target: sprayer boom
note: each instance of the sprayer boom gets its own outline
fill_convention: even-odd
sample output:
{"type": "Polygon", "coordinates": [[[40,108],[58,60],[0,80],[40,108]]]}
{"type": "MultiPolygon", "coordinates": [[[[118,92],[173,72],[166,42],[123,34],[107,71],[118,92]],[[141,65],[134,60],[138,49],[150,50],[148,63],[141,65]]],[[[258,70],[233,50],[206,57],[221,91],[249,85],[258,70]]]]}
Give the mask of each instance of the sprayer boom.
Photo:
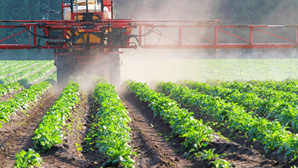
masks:
{"type": "Polygon", "coordinates": [[[38,20],[0,20],[3,23],[12,23],[12,25],[0,25],[0,30],[8,29],[11,35],[0,40],[0,49],[31,49],[35,48],[42,49],[80,49],[83,45],[92,48],[135,48],[139,47],[148,48],[183,48],[206,49],[223,49],[244,48],[248,49],[261,48],[298,48],[298,25],[221,25],[217,20],[199,21],[172,21],[168,20],[164,21],[146,21],[124,20],[103,20],[100,22],[78,22],[75,20],[58,20],[54,21],[38,20]],[[27,43],[22,40],[21,44],[17,39],[20,34],[28,38],[27,43]],[[91,42],[87,40],[86,36],[91,36],[93,35],[99,38],[91,42]],[[84,41],[84,43],[76,43],[76,41],[84,41]],[[42,30],[42,33],[37,33],[38,30],[42,30]],[[9,42],[10,38],[14,40],[9,42]],[[100,39],[104,40],[103,43],[100,39]]]}
{"type": "MultiPolygon", "coordinates": [[[[97,67],[109,65],[114,65],[109,68],[108,78],[113,79],[112,83],[118,83],[120,78],[114,76],[120,76],[119,60],[120,48],[171,48],[175,49],[180,48],[207,49],[229,49],[240,48],[244,49],[265,48],[298,48],[298,25],[222,25],[219,20],[192,20],[184,21],[174,20],[148,21],[120,19],[114,20],[113,5],[113,0],[70,0],[70,3],[61,2],[61,12],[53,11],[48,11],[42,20],[0,20],[0,31],[8,33],[7,37],[0,40],[0,49],[55,49],[55,64],[58,70],[58,82],[62,81],[70,75],[82,73],[84,66],[93,65],[97,67]],[[61,13],[61,20],[48,20],[50,13],[61,13]]],[[[103,77],[107,72],[100,72],[103,77]]]]}

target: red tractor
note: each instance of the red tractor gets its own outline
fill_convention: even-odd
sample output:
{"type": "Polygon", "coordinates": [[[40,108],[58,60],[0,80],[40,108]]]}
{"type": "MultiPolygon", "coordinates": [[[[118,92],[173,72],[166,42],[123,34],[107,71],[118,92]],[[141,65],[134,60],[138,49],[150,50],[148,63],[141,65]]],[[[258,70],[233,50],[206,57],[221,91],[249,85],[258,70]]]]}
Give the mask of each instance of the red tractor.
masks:
{"type": "MultiPolygon", "coordinates": [[[[221,25],[219,20],[207,20],[203,21],[195,20],[180,21],[174,20],[144,21],[138,21],[123,19],[114,19],[113,4],[113,0],[70,0],[69,3],[61,2],[61,12],[55,12],[62,14],[62,20],[0,20],[5,25],[0,25],[0,29],[10,29],[10,36],[1,40],[0,49],[54,49],[55,60],[55,64],[57,68],[57,77],[58,83],[63,83],[67,82],[70,75],[83,75],[86,73],[94,73],[109,80],[113,84],[120,84],[120,48],[135,48],[139,47],[148,48],[183,48],[206,49],[233,49],[238,48],[243,49],[266,48],[298,48],[298,25],[221,25]],[[28,43],[24,44],[18,43],[16,39],[17,34],[28,33],[28,43]],[[4,41],[10,38],[15,39],[15,44],[5,44],[4,41]],[[283,30],[277,32],[288,32],[285,34],[279,35],[270,29],[276,29],[283,30]],[[19,29],[20,32],[13,34],[12,30],[19,29]],[[270,36],[270,38],[263,38],[263,36],[270,36]],[[237,31],[242,31],[238,35],[237,31]]],[[[56,11],[48,11],[49,14],[56,11]]]]}
{"type": "Polygon", "coordinates": [[[55,24],[48,27],[49,38],[47,41],[49,46],[54,47],[58,47],[55,51],[55,64],[57,67],[57,77],[58,83],[65,83],[70,75],[81,75],[85,73],[93,73],[105,78],[108,78],[111,83],[116,84],[120,83],[120,55],[119,48],[124,48],[129,47],[129,40],[131,33],[132,27],[131,23],[126,21],[121,22],[105,22],[108,21],[113,21],[113,2],[110,0],[101,0],[101,2],[97,2],[97,0],[78,0],[74,2],[71,0],[70,3],[62,3],[62,19],[64,22],[60,25],[55,24]]]}

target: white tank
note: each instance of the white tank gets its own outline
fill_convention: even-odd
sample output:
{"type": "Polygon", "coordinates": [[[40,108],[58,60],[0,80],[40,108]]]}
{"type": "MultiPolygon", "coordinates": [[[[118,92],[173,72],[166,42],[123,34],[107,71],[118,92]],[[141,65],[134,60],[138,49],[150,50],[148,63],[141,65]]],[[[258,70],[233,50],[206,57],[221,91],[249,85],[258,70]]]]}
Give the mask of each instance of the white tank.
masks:
{"type": "MultiPolygon", "coordinates": [[[[85,6],[86,0],[78,0],[78,5],[77,5],[75,0],[73,8],[74,13],[82,13],[86,12],[86,4],[85,6]]],[[[101,12],[101,3],[97,3],[97,0],[89,0],[88,5],[88,10],[90,13],[97,12],[101,12]]],[[[70,8],[64,8],[64,20],[71,20],[71,12],[70,8]]],[[[111,19],[111,14],[106,6],[105,8],[104,6],[104,19],[109,20],[107,19],[111,19]]]]}

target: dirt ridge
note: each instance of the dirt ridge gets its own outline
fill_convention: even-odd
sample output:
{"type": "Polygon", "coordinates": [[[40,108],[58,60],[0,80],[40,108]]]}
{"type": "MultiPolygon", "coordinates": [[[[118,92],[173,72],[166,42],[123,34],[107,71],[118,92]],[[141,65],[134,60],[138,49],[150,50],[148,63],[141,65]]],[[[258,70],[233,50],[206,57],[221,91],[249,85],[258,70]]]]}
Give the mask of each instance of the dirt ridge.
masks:
{"type": "Polygon", "coordinates": [[[80,103],[76,105],[72,112],[71,116],[67,119],[66,124],[63,130],[65,138],[62,143],[63,144],[56,145],[46,152],[41,154],[44,162],[41,166],[45,168],[60,167],[89,167],[88,165],[90,164],[89,160],[84,156],[83,151],[79,149],[84,147],[82,143],[86,133],[87,127],[86,127],[88,120],[88,116],[87,118],[89,108],[88,107],[88,102],[84,93],[80,93],[80,103]]]}
{"type": "Polygon", "coordinates": [[[181,143],[184,140],[177,136],[170,138],[172,130],[169,125],[165,123],[161,117],[154,117],[153,111],[147,106],[147,104],[136,100],[133,94],[128,93],[124,93],[120,96],[127,109],[132,120],[130,124],[132,131],[132,145],[134,149],[137,149],[138,157],[133,158],[137,161],[136,167],[199,167],[203,165],[203,163],[196,159],[188,159],[183,156],[184,152],[181,151],[182,148],[181,143]]]}
{"type": "MultiPolygon", "coordinates": [[[[211,143],[205,150],[211,149],[215,149],[215,154],[222,154],[226,155],[225,160],[229,161],[235,165],[235,167],[284,167],[285,163],[280,162],[266,158],[256,150],[246,146],[242,143],[238,143],[232,140],[227,140],[218,136],[217,136],[216,140],[211,143]]],[[[142,119],[133,111],[136,111],[143,114],[140,115],[147,116],[151,113],[153,116],[153,113],[150,108],[147,107],[148,103],[141,102],[136,99],[134,95],[130,94],[131,95],[122,95],[121,97],[126,105],[130,113],[133,120],[132,124],[139,125],[141,128],[142,134],[146,135],[140,135],[146,138],[150,131],[145,132],[145,129],[142,129],[143,126],[149,123],[142,119]]],[[[210,162],[203,161],[199,159],[192,159],[193,162],[187,166],[187,163],[180,164],[174,161],[174,167],[211,167],[210,162]]],[[[160,119],[152,117],[151,120],[153,120],[153,126],[157,125],[158,128],[163,127],[170,127],[165,124],[156,122],[160,119]]],[[[162,166],[163,167],[171,167],[165,163],[164,165],[159,165],[158,167],[162,166]]],[[[179,138],[175,140],[178,143],[184,140],[179,138]]],[[[204,122],[212,121],[207,119],[205,117],[204,122]]],[[[197,112],[196,118],[201,119],[197,112]]],[[[182,159],[178,159],[181,163],[182,159]]],[[[136,161],[143,161],[140,159],[136,161]]],[[[169,129],[166,131],[171,132],[169,129]]],[[[136,128],[134,125],[132,128],[136,128]]],[[[170,159],[171,161],[176,159],[170,159]]],[[[170,142],[172,141],[170,138],[170,142]]]]}
{"type": "Polygon", "coordinates": [[[10,123],[6,123],[0,132],[1,137],[0,146],[1,146],[0,153],[0,161],[1,159],[0,167],[13,167],[15,160],[16,153],[18,153],[22,150],[26,150],[29,148],[33,148],[33,142],[32,138],[35,130],[38,126],[41,121],[41,119],[46,112],[48,108],[53,105],[57,97],[56,95],[52,94],[52,90],[47,90],[43,95],[38,102],[31,106],[32,107],[25,111],[25,113],[21,111],[17,111],[15,116],[10,123]]]}

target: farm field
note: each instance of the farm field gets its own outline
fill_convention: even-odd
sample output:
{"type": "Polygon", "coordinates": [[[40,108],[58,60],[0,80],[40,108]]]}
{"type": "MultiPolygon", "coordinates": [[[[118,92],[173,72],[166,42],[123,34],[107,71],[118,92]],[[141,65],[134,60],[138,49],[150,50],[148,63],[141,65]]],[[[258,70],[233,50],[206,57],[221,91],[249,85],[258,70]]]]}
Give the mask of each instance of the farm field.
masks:
{"type": "MultiPolygon", "coordinates": [[[[199,80],[187,80],[171,82],[155,82],[141,83],[137,80],[125,81],[119,89],[103,80],[95,82],[91,90],[86,92],[80,81],[71,81],[63,88],[56,88],[56,73],[53,61],[0,61],[2,71],[0,81],[0,167],[28,167],[32,165],[40,167],[168,167],[285,167],[298,166],[298,126],[297,113],[298,91],[297,86],[298,80],[286,80],[286,70],[275,80],[259,80],[255,79],[244,81],[232,81],[220,79],[211,83],[203,83],[199,80]]],[[[281,69],[286,64],[294,65],[291,70],[296,72],[294,66],[295,61],[284,60],[283,64],[274,63],[281,69]]],[[[199,60],[203,61],[218,61],[218,66],[229,60],[199,60]]],[[[261,70],[264,63],[260,63],[254,67],[261,70]]],[[[253,72],[255,68],[251,68],[244,73],[253,72]]],[[[236,64],[235,60],[231,60],[231,64],[236,64]]],[[[88,78],[92,84],[92,77],[88,78]]]]}
{"type": "Polygon", "coordinates": [[[148,58],[142,59],[144,57],[136,57],[130,58],[123,59],[122,70],[123,81],[133,79],[142,82],[149,82],[153,80],[159,80],[176,82],[180,80],[191,80],[203,82],[210,80],[232,81],[237,80],[284,80],[288,78],[298,79],[298,59],[178,59],[152,59],[148,58]]]}

